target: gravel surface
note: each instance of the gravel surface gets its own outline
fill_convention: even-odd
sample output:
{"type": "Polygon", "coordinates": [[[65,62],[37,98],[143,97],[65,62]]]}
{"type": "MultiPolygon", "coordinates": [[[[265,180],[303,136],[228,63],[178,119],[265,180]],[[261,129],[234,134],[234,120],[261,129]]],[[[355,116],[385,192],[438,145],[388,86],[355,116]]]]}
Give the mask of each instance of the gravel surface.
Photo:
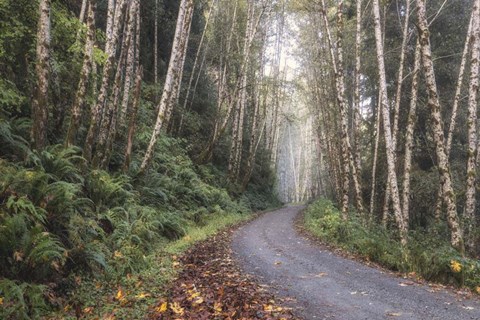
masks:
{"type": "Polygon", "coordinates": [[[446,290],[413,283],[410,281],[365,265],[356,261],[343,258],[299,235],[294,228],[295,218],[304,207],[298,206],[290,206],[273,212],[267,213],[236,231],[232,244],[234,255],[243,270],[257,277],[262,284],[269,286],[272,292],[287,300],[297,315],[306,319],[340,319],[344,320],[379,319],[480,319],[480,303],[478,299],[470,299],[446,290]]]}

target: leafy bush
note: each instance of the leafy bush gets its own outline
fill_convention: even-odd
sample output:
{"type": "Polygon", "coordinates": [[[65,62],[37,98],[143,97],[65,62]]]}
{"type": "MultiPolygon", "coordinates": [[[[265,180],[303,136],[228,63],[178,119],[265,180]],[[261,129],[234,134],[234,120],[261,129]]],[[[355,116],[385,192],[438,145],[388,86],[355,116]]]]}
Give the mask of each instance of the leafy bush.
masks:
{"type": "Polygon", "coordinates": [[[330,201],[322,199],[310,204],[305,213],[305,225],[310,232],[324,241],[359,255],[368,260],[377,262],[390,269],[408,273],[413,272],[425,279],[449,284],[464,285],[480,291],[480,261],[464,257],[449,244],[445,232],[446,228],[438,228],[429,232],[425,230],[416,230],[410,231],[408,244],[406,248],[401,245],[396,234],[378,225],[365,226],[356,216],[351,216],[348,221],[343,221],[340,213],[330,201]]]}

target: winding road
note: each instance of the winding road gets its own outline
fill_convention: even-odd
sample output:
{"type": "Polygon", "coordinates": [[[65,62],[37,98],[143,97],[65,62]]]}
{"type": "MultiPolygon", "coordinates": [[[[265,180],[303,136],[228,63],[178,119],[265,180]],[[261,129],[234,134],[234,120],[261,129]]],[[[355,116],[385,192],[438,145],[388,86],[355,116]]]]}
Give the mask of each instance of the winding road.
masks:
{"type": "Polygon", "coordinates": [[[466,319],[480,319],[480,303],[477,298],[469,300],[442,288],[436,293],[431,287],[417,284],[396,276],[334,254],[326,248],[313,243],[296,232],[294,225],[295,218],[304,207],[298,206],[290,206],[279,210],[267,213],[236,231],[232,243],[234,256],[244,271],[255,276],[262,284],[267,286],[278,296],[286,299],[293,308],[296,315],[305,319],[339,319],[343,320],[380,319],[443,319],[447,320],[466,319]]]}

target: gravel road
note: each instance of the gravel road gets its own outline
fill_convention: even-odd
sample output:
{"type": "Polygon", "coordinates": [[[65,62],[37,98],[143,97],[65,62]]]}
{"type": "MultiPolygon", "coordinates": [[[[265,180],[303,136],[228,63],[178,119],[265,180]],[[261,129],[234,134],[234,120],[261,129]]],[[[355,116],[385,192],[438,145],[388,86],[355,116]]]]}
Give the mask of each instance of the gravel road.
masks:
{"type": "Polygon", "coordinates": [[[447,320],[466,319],[480,319],[480,302],[476,299],[466,299],[459,295],[442,289],[435,293],[432,287],[416,284],[404,279],[354,261],[337,256],[326,248],[313,243],[297,233],[294,227],[294,219],[304,207],[298,206],[290,206],[285,208],[265,214],[236,231],[232,244],[234,255],[243,270],[257,277],[259,282],[269,287],[275,294],[286,299],[294,309],[296,314],[305,319],[340,319],[344,320],[379,319],[443,319],[447,320]]]}

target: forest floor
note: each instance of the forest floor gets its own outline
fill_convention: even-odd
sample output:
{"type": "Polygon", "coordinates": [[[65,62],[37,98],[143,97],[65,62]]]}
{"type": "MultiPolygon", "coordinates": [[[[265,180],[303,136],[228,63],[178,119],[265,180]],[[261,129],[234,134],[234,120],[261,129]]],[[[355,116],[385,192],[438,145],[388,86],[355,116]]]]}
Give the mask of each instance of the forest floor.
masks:
{"type": "Polygon", "coordinates": [[[280,306],[285,303],[281,299],[275,300],[273,295],[255,281],[252,276],[243,274],[232,258],[232,252],[230,248],[231,240],[235,226],[197,244],[183,254],[178,261],[181,270],[176,280],[169,286],[168,295],[160,300],[150,310],[148,319],[187,319],[191,320],[204,319],[286,319],[296,319],[288,308],[280,306]]]}
{"type": "Polygon", "coordinates": [[[299,234],[295,227],[295,220],[304,207],[300,206],[290,206],[264,215],[240,228],[234,233],[232,242],[233,256],[245,274],[249,274],[266,286],[269,292],[281,297],[288,307],[293,308],[295,315],[307,319],[340,319],[344,320],[379,319],[480,319],[480,301],[462,292],[437,285],[413,281],[400,275],[347,258],[318,243],[299,234]]]}

